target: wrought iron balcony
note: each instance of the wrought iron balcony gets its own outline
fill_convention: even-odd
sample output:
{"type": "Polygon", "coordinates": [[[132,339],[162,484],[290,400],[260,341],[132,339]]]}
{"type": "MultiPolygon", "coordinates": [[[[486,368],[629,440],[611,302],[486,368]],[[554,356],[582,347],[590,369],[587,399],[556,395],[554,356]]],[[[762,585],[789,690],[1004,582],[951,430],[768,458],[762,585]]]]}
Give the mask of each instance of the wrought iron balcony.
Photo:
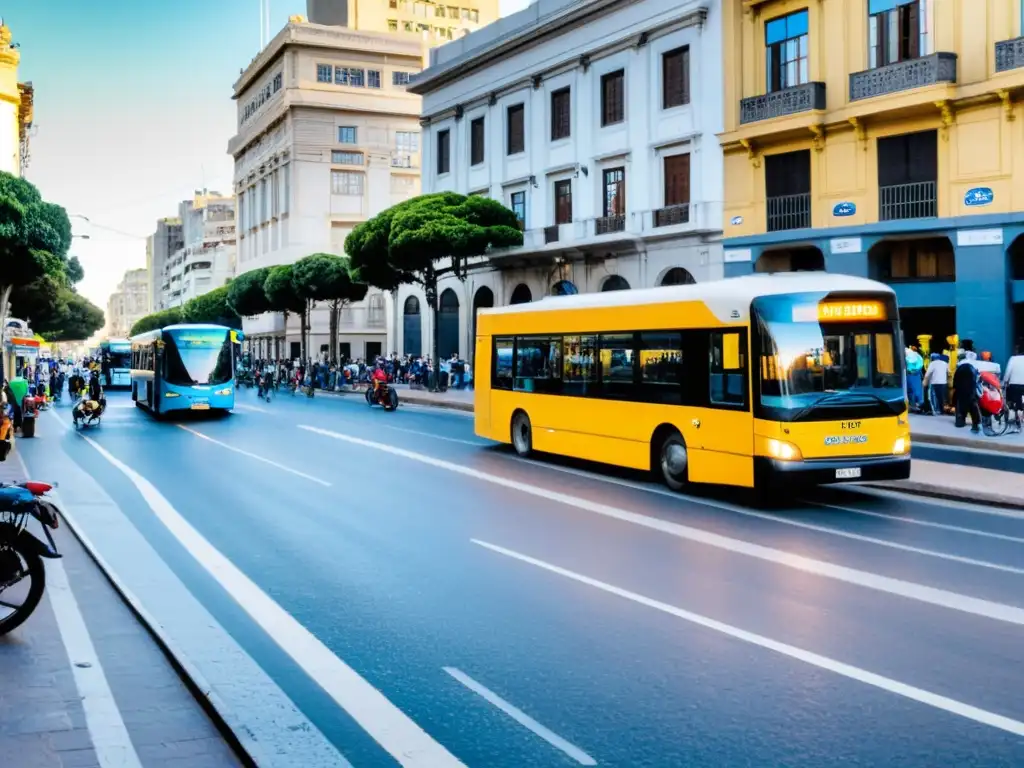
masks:
{"type": "Polygon", "coordinates": [[[689,203],[684,203],[667,206],[654,211],[653,220],[654,227],[661,227],[688,223],[690,218],[689,203]]]}
{"type": "Polygon", "coordinates": [[[758,96],[742,99],[740,105],[740,123],[745,124],[795,114],[812,110],[824,110],[826,106],[826,97],[825,82],[811,82],[758,96]]]}
{"type": "Polygon", "coordinates": [[[625,215],[611,215],[595,219],[595,235],[600,235],[618,232],[623,232],[625,229],[625,215]]]}
{"type": "Polygon", "coordinates": [[[995,68],[996,72],[1002,72],[1024,67],[1024,36],[1013,39],[995,43],[995,68]]]}
{"type": "Polygon", "coordinates": [[[544,239],[546,245],[554,242],[558,242],[559,238],[559,229],[560,225],[557,224],[550,226],[544,228],[544,239]]]}
{"type": "Polygon", "coordinates": [[[941,83],[955,83],[957,78],[957,57],[956,53],[940,52],[926,56],[898,62],[888,65],[855,73],[849,75],[850,102],[941,83]]]}
{"type": "Polygon", "coordinates": [[[767,197],[767,217],[768,231],[779,231],[806,228],[811,227],[811,196],[809,192],[805,193],[771,197],[767,197]]]}
{"type": "Polygon", "coordinates": [[[926,181],[879,187],[879,219],[883,221],[933,217],[937,216],[937,181],[926,181]]]}

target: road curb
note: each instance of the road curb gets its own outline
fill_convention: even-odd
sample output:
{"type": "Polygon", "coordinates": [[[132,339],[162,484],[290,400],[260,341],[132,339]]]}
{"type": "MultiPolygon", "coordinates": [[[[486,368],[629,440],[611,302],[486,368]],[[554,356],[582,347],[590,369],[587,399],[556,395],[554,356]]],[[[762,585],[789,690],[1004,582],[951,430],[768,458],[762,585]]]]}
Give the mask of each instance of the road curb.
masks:
{"type": "MultiPolygon", "coordinates": [[[[446,410],[450,410],[473,413],[474,408],[473,403],[469,403],[454,401],[446,402],[420,396],[414,393],[408,394],[404,391],[400,391],[400,405],[404,403],[436,408],[446,410]]],[[[330,396],[355,396],[364,397],[364,389],[335,391],[327,390],[317,390],[318,394],[322,394],[330,396]]]]}
{"type": "Polygon", "coordinates": [[[954,436],[936,435],[927,434],[923,435],[911,432],[911,444],[938,445],[953,447],[978,449],[1018,455],[1024,455],[1024,445],[1017,445],[1004,442],[1000,442],[998,438],[990,438],[986,440],[954,436]]]}
{"type": "Polygon", "coordinates": [[[933,485],[919,481],[909,480],[895,480],[897,481],[860,483],[858,485],[881,490],[894,491],[922,496],[959,502],[985,505],[1014,510],[1024,510],[1024,501],[1015,497],[995,493],[981,492],[965,493],[937,488],[933,485]]]}
{"type": "Polygon", "coordinates": [[[259,768],[261,750],[253,735],[231,708],[221,699],[204,677],[170,638],[159,623],[148,612],[137,597],[120,579],[116,573],[98,552],[87,535],[83,532],[63,503],[59,503],[61,517],[87,554],[135,617],[152,638],[190,693],[246,768],[259,768]]]}

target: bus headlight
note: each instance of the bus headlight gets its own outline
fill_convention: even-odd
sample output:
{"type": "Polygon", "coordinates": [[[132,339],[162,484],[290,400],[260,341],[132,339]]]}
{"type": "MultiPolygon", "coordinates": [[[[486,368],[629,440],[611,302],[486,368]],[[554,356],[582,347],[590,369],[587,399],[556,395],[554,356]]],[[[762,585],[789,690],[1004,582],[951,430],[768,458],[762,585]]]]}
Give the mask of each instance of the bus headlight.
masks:
{"type": "Polygon", "coordinates": [[[231,389],[229,388],[225,388],[217,390],[213,393],[216,395],[230,395],[231,393],[231,389]]]}
{"type": "Polygon", "coordinates": [[[165,392],[164,397],[167,398],[175,398],[180,396],[180,394],[175,392],[171,392],[167,391],[169,392],[165,392]]]}
{"type": "Polygon", "coordinates": [[[910,448],[910,438],[900,437],[895,440],[893,448],[893,455],[902,455],[908,453],[910,448]]]}
{"type": "Polygon", "coordinates": [[[801,459],[802,455],[798,447],[790,443],[770,438],[767,442],[767,447],[769,455],[773,458],[784,461],[792,461],[801,459]]]}

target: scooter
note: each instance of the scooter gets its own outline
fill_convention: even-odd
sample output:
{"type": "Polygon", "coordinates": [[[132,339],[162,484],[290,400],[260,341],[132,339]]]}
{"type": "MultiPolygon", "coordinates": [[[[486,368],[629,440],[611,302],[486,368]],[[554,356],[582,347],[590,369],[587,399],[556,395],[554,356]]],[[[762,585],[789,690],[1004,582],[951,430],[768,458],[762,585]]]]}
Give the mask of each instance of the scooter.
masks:
{"type": "Polygon", "coordinates": [[[39,604],[45,589],[45,570],[42,559],[57,559],[61,557],[50,532],[59,526],[57,506],[45,495],[54,487],[50,484],[29,481],[17,484],[0,484],[0,636],[10,632],[26,621],[39,604]],[[42,541],[26,529],[28,522],[33,518],[41,524],[46,541],[42,541]],[[20,605],[12,594],[13,588],[26,580],[30,579],[28,589],[20,605]]]}
{"type": "Polygon", "coordinates": [[[100,424],[102,415],[105,410],[106,404],[106,399],[101,397],[99,401],[91,400],[84,398],[77,401],[72,409],[72,416],[74,425],[76,429],[80,429],[100,424]]]}

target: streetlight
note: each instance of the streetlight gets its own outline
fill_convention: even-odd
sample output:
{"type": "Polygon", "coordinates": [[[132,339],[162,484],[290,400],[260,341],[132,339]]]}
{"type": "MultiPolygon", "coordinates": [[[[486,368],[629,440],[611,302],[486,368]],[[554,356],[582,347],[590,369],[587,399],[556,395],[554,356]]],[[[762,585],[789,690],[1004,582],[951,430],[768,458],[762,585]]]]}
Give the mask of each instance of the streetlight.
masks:
{"type": "Polygon", "coordinates": [[[91,239],[91,236],[87,234],[77,235],[72,234],[72,239],[80,239],[87,240],[91,239]]]}

